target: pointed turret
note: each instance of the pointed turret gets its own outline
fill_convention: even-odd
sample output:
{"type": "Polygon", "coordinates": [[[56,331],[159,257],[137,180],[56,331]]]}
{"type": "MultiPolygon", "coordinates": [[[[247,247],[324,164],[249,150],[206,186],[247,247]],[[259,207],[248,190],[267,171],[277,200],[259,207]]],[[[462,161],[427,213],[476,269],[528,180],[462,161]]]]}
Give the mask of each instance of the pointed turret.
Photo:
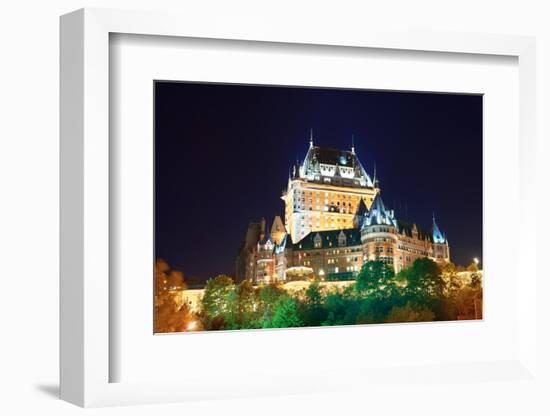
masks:
{"type": "Polygon", "coordinates": [[[418,239],[419,233],[418,228],[416,224],[417,223],[413,223],[412,229],[411,232],[413,238],[418,239]]]}
{"type": "Polygon", "coordinates": [[[274,243],[278,245],[281,244],[286,232],[285,229],[283,222],[280,216],[276,215],[273,221],[273,223],[271,229],[271,237],[274,243]]]}
{"type": "Polygon", "coordinates": [[[363,198],[361,198],[355,213],[354,216],[353,223],[355,228],[361,228],[367,215],[369,211],[363,198]]]}
{"type": "Polygon", "coordinates": [[[272,251],[274,247],[274,244],[270,234],[267,230],[265,235],[263,239],[258,242],[258,251],[272,251]]]}
{"type": "Polygon", "coordinates": [[[365,219],[364,226],[377,225],[389,225],[393,226],[397,228],[397,222],[393,210],[388,210],[385,206],[382,199],[380,191],[376,196],[365,219]]]}
{"type": "Polygon", "coordinates": [[[446,244],[447,242],[446,236],[440,230],[436,222],[435,218],[435,214],[433,214],[432,233],[433,242],[437,244],[446,244]]]}

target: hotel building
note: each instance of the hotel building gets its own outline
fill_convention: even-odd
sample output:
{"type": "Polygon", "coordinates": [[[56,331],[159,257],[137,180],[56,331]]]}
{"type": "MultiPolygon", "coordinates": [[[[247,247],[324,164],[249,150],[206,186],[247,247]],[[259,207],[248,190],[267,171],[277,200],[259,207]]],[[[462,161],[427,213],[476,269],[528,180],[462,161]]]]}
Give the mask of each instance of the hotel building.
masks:
{"type": "Polygon", "coordinates": [[[353,144],[349,151],[315,146],[311,136],[308,150],[303,162],[294,166],[288,180],[287,187],[282,196],[285,205],[284,221],[277,215],[269,228],[264,218],[258,223],[251,223],[236,259],[236,281],[248,279],[257,284],[315,277],[324,280],[352,280],[363,263],[372,260],[383,261],[397,272],[411,265],[416,258],[427,257],[439,263],[451,261],[447,237],[442,233],[433,217],[430,232],[424,232],[415,224],[409,224],[398,220],[393,210],[387,208],[383,202],[376,174],[370,177],[357,156],[353,144]]]}

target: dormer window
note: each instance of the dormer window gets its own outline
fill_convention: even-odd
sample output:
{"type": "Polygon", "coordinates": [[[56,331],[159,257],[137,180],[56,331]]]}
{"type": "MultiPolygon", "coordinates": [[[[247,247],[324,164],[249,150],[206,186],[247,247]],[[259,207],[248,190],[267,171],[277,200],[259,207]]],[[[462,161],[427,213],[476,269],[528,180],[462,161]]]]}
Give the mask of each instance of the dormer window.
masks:
{"type": "Polygon", "coordinates": [[[346,236],[343,231],[341,231],[338,237],[338,245],[341,246],[345,246],[346,244],[346,236]]]}
{"type": "Polygon", "coordinates": [[[321,237],[319,233],[318,232],[314,238],[314,248],[321,248],[322,246],[322,241],[321,237]]]}

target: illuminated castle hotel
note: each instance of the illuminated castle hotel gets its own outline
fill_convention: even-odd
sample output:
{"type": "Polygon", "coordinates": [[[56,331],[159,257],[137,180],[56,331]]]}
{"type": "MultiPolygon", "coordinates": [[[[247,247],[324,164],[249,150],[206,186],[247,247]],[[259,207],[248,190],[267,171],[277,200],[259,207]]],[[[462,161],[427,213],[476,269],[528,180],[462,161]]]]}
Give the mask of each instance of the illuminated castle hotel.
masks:
{"type": "Polygon", "coordinates": [[[269,228],[263,218],[259,223],[250,223],[242,246],[236,260],[236,281],[248,279],[257,284],[314,277],[324,280],[350,280],[359,271],[363,263],[370,260],[380,260],[394,268],[395,272],[410,266],[416,258],[427,257],[439,263],[451,261],[447,237],[440,230],[433,217],[431,232],[425,233],[414,224],[410,225],[398,220],[394,212],[384,205],[376,177],[369,176],[355,153],[353,144],[350,151],[344,151],[314,146],[311,136],[308,151],[302,163],[295,166],[282,197],[285,204],[284,222],[277,215],[269,228]]]}

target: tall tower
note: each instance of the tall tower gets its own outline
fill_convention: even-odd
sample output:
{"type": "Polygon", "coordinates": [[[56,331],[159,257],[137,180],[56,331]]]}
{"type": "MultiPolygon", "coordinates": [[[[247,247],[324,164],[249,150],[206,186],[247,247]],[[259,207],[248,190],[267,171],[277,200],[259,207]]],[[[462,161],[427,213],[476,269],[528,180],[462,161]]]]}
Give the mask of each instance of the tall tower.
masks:
{"type": "Polygon", "coordinates": [[[285,203],[285,227],[295,244],[311,232],[318,231],[354,228],[354,218],[362,200],[368,209],[374,200],[378,190],[358,159],[354,144],[350,151],[315,146],[312,133],[309,139],[309,147],[303,162],[299,164],[289,179],[287,188],[283,193],[282,198],[285,203]]]}
{"type": "Polygon", "coordinates": [[[397,265],[395,259],[395,255],[398,248],[398,224],[393,211],[386,208],[379,193],[370,208],[370,210],[365,217],[361,230],[361,240],[363,247],[363,258],[364,262],[375,260],[381,261],[392,267],[397,273],[397,265]]]}
{"type": "Polygon", "coordinates": [[[434,251],[433,256],[436,262],[440,263],[449,262],[450,260],[450,252],[449,248],[448,241],[444,233],[441,232],[436,222],[434,213],[432,224],[432,233],[433,245],[434,251]]]}

